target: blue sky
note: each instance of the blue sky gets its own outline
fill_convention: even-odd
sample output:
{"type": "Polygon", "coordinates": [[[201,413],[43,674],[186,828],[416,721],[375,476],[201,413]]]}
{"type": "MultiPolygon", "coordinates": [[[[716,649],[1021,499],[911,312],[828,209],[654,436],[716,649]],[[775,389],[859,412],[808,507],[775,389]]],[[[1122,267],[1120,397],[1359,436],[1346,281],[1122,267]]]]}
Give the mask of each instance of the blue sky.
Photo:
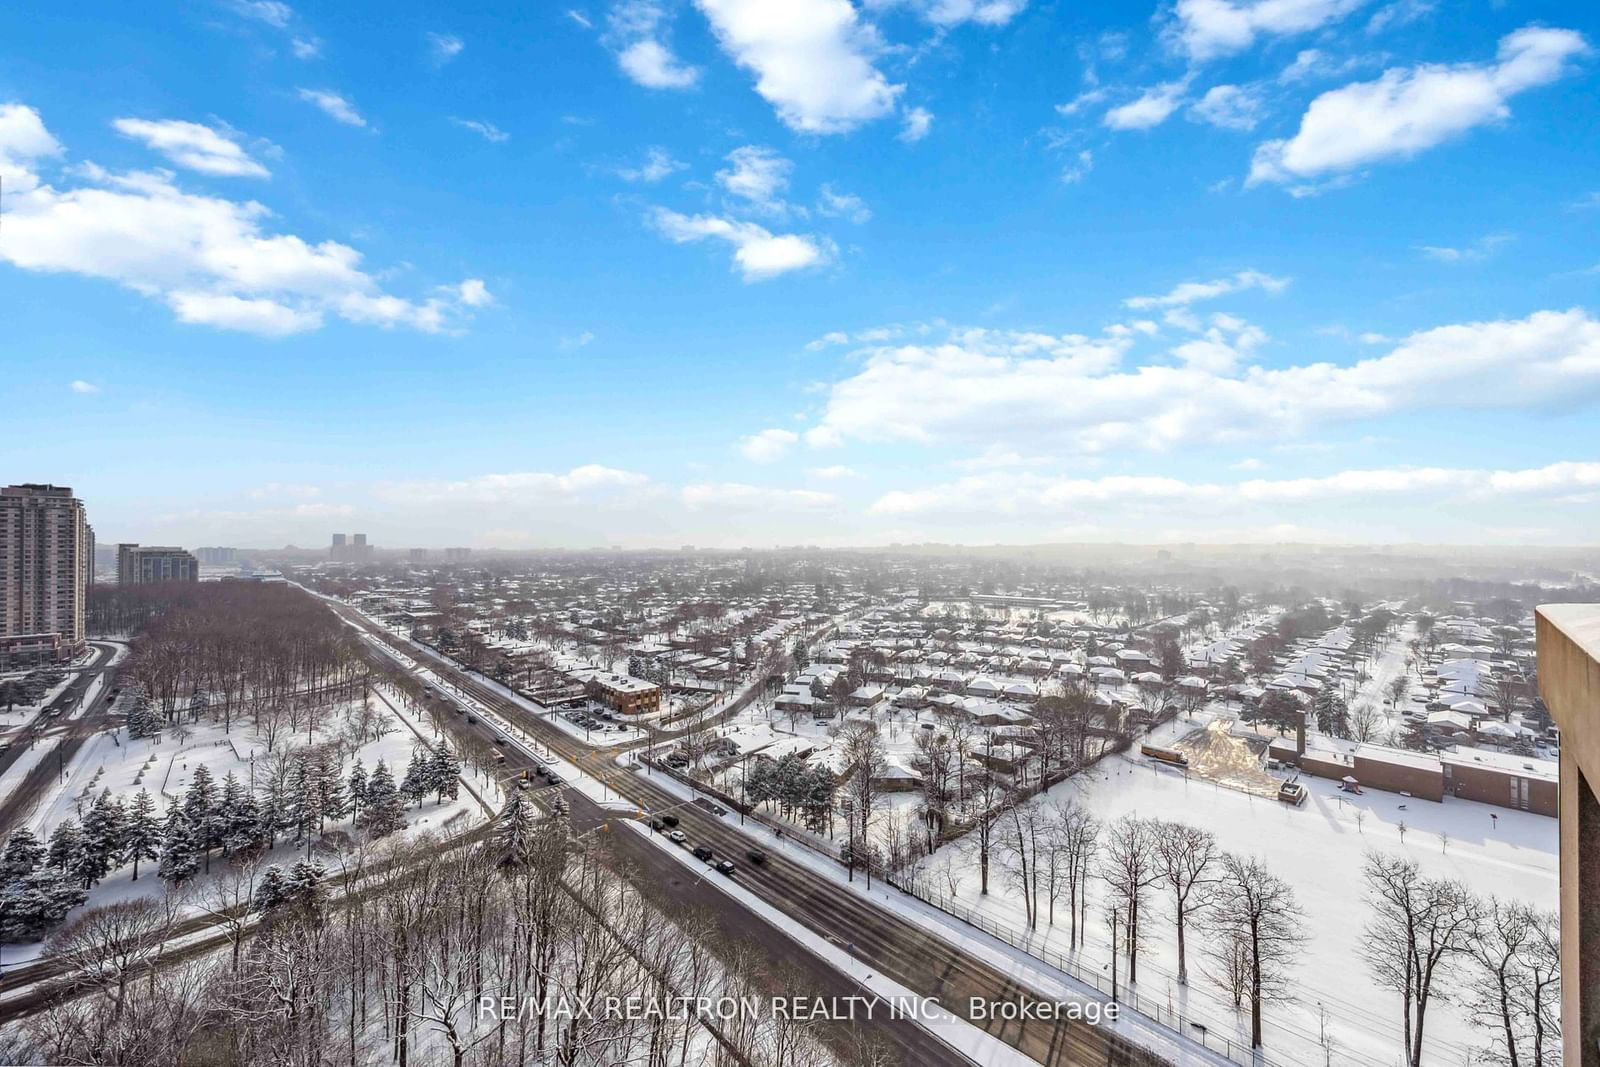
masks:
{"type": "Polygon", "coordinates": [[[639,0],[578,4],[386,5],[383,17],[265,0],[195,0],[179,5],[66,4],[27,12],[0,41],[0,367],[7,420],[1,475],[75,485],[104,539],[257,545],[324,544],[329,532],[365,530],[380,545],[540,546],[1133,540],[1591,543],[1600,486],[1600,191],[1596,13],[1590,4],[1326,0],[1184,0],[1170,5],[982,0],[639,0]]]}

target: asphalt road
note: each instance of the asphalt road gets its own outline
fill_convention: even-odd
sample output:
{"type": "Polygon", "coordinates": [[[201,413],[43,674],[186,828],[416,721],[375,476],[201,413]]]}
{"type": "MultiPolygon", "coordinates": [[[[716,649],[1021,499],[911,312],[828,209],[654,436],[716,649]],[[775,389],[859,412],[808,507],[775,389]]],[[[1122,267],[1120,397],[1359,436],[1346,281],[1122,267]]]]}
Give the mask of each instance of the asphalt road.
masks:
{"type": "MultiPolygon", "coordinates": [[[[763,865],[750,864],[744,857],[756,843],[732,825],[614,762],[616,751],[591,749],[441,657],[403,642],[342,605],[330,605],[346,620],[413,659],[425,659],[436,674],[534,736],[554,752],[647,812],[672,807],[691,846],[704,845],[738,864],[737,880],[760,898],[918,995],[936,997],[952,1013],[967,1019],[969,999],[1027,1004],[1043,999],[988,964],[963,953],[885,908],[847,893],[808,867],[771,853],[763,865]]],[[[827,996],[862,995],[855,982],[795,943],[762,918],[715,889],[697,886],[684,864],[631,832],[608,834],[609,846],[624,864],[640,872],[662,907],[685,907],[715,901],[712,910],[734,938],[761,945],[773,960],[794,960],[827,996]]],[[[1079,1020],[974,1020],[974,1024],[1045,1065],[1146,1065],[1166,1062],[1115,1035],[1079,1020]]],[[[893,1045],[906,1065],[970,1062],[917,1024],[873,1022],[874,1033],[893,1045]]],[[[566,792],[578,830],[618,817],[569,788],[566,792]]],[[[505,746],[508,769],[537,766],[513,746],[505,746]]],[[[453,721],[455,728],[492,737],[496,731],[486,723],[469,726],[462,717],[453,721]]],[[[706,877],[723,877],[707,869],[706,877]]]]}
{"type": "Polygon", "coordinates": [[[4,775],[29,748],[28,739],[33,738],[33,745],[52,745],[55,751],[40,760],[0,803],[0,839],[8,834],[28,816],[49,785],[69,763],[85,741],[110,725],[107,718],[111,704],[110,691],[115,685],[116,669],[108,665],[117,648],[112,644],[92,643],[102,653],[94,664],[83,668],[61,693],[33,718],[7,737],[11,747],[0,755],[0,778],[4,775]],[[103,674],[107,675],[106,681],[88,708],[75,718],[66,718],[81,702],[93,681],[103,674]]]}

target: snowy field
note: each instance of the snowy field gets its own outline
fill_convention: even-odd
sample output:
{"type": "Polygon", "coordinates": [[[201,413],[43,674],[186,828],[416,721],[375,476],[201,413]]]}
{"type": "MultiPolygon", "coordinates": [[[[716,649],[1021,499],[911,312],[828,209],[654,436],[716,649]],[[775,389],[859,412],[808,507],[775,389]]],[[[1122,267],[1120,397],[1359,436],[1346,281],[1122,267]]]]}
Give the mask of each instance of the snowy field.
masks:
{"type": "MultiPolygon", "coordinates": [[[[1461,879],[1480,895],[1495,894],[1554,910],[1557,905],[1558,867],[1557,822],[1547,817],[1456,799],[1435,803],[1372,790],[1358,797],[1339,792],[1332,782],[1303,778],[1311,797],[1298,809],[1136,758],[1109,757],[1092,770],[1053,788],[1035,804],[1074,796],[1104,822],[1128,814],[1183,822],[1210,830],[1224,850],[1261,857],[1269,869],[1291,885],[1304,914],[1307,939],[1296,975],[1296,1003],[1266,1007],[1266,1049],[1273,1062],[1288,1065],[1323,1063],[1324,1051],[1318,1040],[1318,1004],[1327,1007],[1336,1063],[1383,1065],[1402,1063],[1400,995],[1376,986],[1359,954],[1367,913],[1361,867],[1368,848],[1416,859],[1425,875],[1461,879]]],[[[1226,995],[1200,973],[1199,938],[1190,930],[1190,989],[1177,985],[1175,943],[1170,911],[1157,886],[1150,895],[1155,906],[1140,959],[1139,993],[1208,1023],[1214,1033],[1248,1033],[1248,1017],[1236,1018],[1226,995]]],[[[958,905],[977,909],[1020,934],[1025,930],[1025,911],[996,864],[991,867],[991,896],[979,897],[975,839],[970,836],[950,846],[961,854],[958,905]]],[[[1427,1018],[1426,1059],[1437,1064],[1461,1064],[1484,1043],[1454,1006],[1432,1002],[1427,1018]]],[[[1092,882],[1088,946],[1080,961],[1094,969],[1109,963],[1105,886],[1092,882]]],[[[1041,921],[1037,944],[1063,956],[1070,954],[1065,919],[1059,915],[1055,930],[1041,921]]],[[[943,875],[923,881],[928,888],[944,892],[943,875]]]]}
{"type": "MultiPolygon", "coordinates": [[[[24,822],[43,841],[65,819],[79,821],[103,789],[127,803],[143,788],[155,799],[159,822],[172,802],[181,801],[199,767],[205,767],[218,787],[231,771],[243,784],[262,783],[270,754],[245,724],[236,723],[230,733],[218,725],[187,726],[130,742],[122,729],[99,733],[85,743],[24,822]]],[[[493,776],[462,769],[465,787],[457,799],[440,803],[430,795],[420,806],[408,805],[405,814],[408,831],[460,832],[487,818],[483,804],[498,808],[503,793],[493,776]]],[[[373,708],[392,719],[386,734],[349,750],[344,766],[359,757],[369,774],[381,759],[399,780],[428,729],[411,718],[381,688],[374,691],[373,708]]],[[[158,895],[166,886],[156,875],[157,863],[148,860],[140,864],[138,881],[133,880],[131,863],[115,870],[91,890],[85,907],[98,906],[141,895],[158,895]]],[[[281,839],[277,847],[261,856],[260,865],[293,862],[304,855],[305,846],[281,839]]],[[[5,946],[4,962],[15,963],[37,956],[42,942],[5,946]]],[[[325,847],[335,847],[353,831],[346,820],[328,825],[325,847]]],[[[325,733],[315,736],[317,744],[329,741],[348,707],[329,711],[325,733]]],[[[6,781],[18,780],[27,771],[20,762],[6,773],[6,781]]],[[[214,871],[225,861],[215,852],[210,859],[214,871]]],[[[302,735],[279,749],[305,744],[302,735]]],[[[40,744],[35,751],[46,754],[51,746],[40,744]]]]}

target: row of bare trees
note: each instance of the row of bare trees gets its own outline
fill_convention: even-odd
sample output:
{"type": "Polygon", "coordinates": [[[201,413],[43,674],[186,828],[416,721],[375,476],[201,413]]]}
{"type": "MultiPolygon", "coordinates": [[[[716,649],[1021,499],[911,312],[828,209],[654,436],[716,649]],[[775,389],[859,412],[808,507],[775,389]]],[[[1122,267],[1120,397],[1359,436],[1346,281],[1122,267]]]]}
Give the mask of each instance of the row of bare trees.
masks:
{"type": "Polygon", "coordinates": [[[1401,996],[1407,1067],[1420,1067],[1423,1061],[1425,1027],[1430,1006],[1437,1002],[1457,1003],[1486,1037],[1485,1060],[1514,1067],[1539,1067],[1560,1062],[1560,967],[1558,915],[1511,899],[1477,897],[1462,881],[1426,876],[1415,859],[1373,851],[1366,856],[1363,871],[1371,917],[1362,950],[1374,979],[1401,996]]]}
{"type": "Polygon", "coordinates": [[[295,588],[281,584],[245,582],[175,583],[96,590],[97,617],[130,625],[136,638],[124,673],[140,687],[167,723],[207,720],[230,728],[242,718],[272,745],[283,734],[314,732],[319,711],[360,692],[369,678],[350,631],[318,601],[295,588]]]}
{"type": "MultiPolygon", "coordinates": [[[[662,1067],[733,1063],[772,1067],[816,1067],[835,1060],[813,1025],[764,1012],[705,1019],[666,998],[765,997],[790,988],[791,977],[744,947],[721,940],[709,920],[693,915],[665,916],[589,849],[574,846],[563,818],[532,819],[531,805],[514,804],[494,837],[444,856],[439,841],[423,838],[360,847],[333,860],[320,889],[252,917],[251,901],[262,872],[239,863],[175,896],[130,900],[85,913],[51,939],[47,952],[76,971],[85,988],[22,1022],[0,1050],[4,1062],[246,1065],[395,1065],[399,1067],[646,1064],[662,1067]],[[219,919],[232,946],[192,957],[173,951],[187,903],[219,919]],[[662,1010],[621,1010],[638,997],[662,1010]]],[[[865,1047],[850,1061],[880,1063],[882,1053],[865,1047]]]]}

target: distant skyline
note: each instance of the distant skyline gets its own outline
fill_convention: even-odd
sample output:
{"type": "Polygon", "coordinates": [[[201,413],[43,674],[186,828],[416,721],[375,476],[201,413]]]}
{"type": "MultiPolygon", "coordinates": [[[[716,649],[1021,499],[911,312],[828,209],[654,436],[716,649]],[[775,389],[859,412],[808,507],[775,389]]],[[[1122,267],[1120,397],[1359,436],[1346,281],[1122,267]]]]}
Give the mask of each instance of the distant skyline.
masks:
{"type": "Polygon", "coordinates": [[[30,11],[0,42],[0,377],[7,424],[0,479],[72,485],[103,543],[320,547],[342,531],[390,548],[1097,543],[1594,544],[1600,490],[1600,124],[1595,123],[1600,19],[1591,3],[1204,0],[1081,5],[1024,0],[687,0],[627,0],[455,11],[401,1],[382,20],[268,0],[200,0],[170,9],[91,3],[30,11]]]}

